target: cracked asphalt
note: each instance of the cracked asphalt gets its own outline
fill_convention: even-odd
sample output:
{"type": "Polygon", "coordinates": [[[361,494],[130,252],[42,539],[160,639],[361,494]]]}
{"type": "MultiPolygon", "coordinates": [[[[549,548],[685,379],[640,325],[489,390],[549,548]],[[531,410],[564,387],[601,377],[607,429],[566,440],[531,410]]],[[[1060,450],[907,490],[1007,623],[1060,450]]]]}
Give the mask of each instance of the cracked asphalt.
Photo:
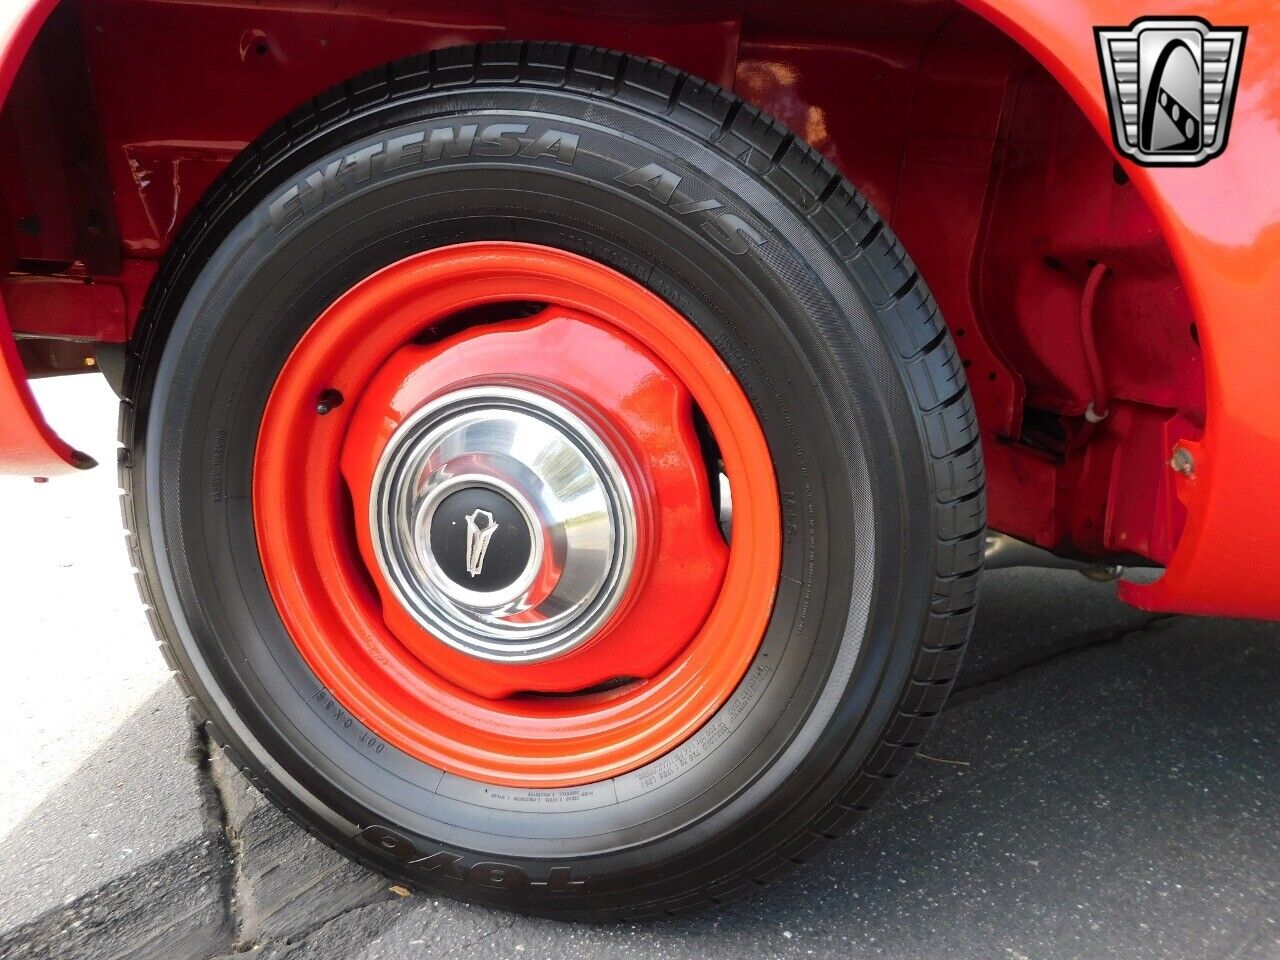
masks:
{"type": "MultiPolygon", "coordinates": [[[[194,733],[154,646],[132,589],[116,511],[114,475],[102,470],[43,485],[0,478],[5,667],[0,677],[0,958],[228,958],[247,951],[270,958],[713,958],[746,957],[1277,958],[1280,947],[1280,625],[1143,614],[1115,602],[1112,589],[1067,572],[998,571],[985,578],[980,615],[960,686],[920,755],[890,794],[846,837],[750,901],[716,912],[650,924],[591,927],[528,919],[408,893],[333,853],[289,823],[194,733]]],[[[114,404],[99,377],[39,384],[50,417],[103,463],[113,462],[114,404]]]]}

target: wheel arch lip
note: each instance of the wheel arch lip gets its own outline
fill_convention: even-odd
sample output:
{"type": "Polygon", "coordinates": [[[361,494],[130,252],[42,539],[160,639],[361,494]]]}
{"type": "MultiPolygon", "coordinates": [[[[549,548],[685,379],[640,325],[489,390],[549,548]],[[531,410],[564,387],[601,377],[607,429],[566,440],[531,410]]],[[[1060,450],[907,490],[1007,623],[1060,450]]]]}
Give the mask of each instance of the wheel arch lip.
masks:
{"type": "Polygon", "coordinates": [[[57,434],[47,422],[30,388],[3,303],[0,303],[0,473],[41,478],[74,473],[97,465],[92,457],[73,448],[57,434]]]}
{"type": "MultiPolygon", "coordinates": [[[[72,473],[95,466],[96,460],[68,445],[48,424],[30,388],[3,303],[0,303],[0,473],[42,477],[72,473]]],[[[0,12],[0,104],[7,100],[18,71],[45,21],[58,4],[58,0],[30,0],[6,5],[0,12]]]]}

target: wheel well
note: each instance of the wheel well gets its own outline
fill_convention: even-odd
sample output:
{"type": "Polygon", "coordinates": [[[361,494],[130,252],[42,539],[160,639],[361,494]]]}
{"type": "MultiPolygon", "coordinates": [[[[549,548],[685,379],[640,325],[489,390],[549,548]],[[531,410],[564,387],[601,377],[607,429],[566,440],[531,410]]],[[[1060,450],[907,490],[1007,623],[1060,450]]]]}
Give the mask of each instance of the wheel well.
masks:
{"type": "Polygon", "coordinates": [[[57,9],[29,55],[0,118],[0,202],[8,229],[0,230],[1,288],[30,375],[86,368],[101,343],[126,341],[135,328],[148,282],[202,195],[246,145],[300,104],[364,70],[408,54],[476,41],[551,37],[653,56],[732,88],[816,146],[868,196],[909,249],[955,336],[977,405],[988,466],[991,526],[1063,552],[1164,563],[1176,542],[1183,518],[1166,466],[1173,439],[1198,436],[1204,420],[1204,386],[1198,334],[1179,277],[1155,220],[1099,135],[1060,85],[1016,42],[951,0],[884,0],[863,4],[811,0],[802,19],[764,0],[689,5],[662,0],[634,13],[601,11],[599,2],[561,0],[557,5],[409,3],[392,15],[315,0],[296,0],[268,9],[239,1],[71,0],[57,9]]]}

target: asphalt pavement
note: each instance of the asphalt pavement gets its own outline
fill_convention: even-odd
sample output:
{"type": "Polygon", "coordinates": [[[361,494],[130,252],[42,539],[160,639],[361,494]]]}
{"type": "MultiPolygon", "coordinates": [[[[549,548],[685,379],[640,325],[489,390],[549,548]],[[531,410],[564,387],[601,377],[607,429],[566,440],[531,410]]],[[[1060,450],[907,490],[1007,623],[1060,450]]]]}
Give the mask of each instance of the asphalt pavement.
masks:
{"type": "Polygon", "coordinates": [[[344,860],[291,825],[194,733],[149,632],[131,583],[115,500],[113,399],[99,376],[38,384],[51,419],[105,467],[47,484],[0,478],[0,922],[0,958],[229,958],[247,951],[270,958],[630,958],[859,957],[925,958],[1279,958],[1280,938],[1280,625],[1142,614],[1114,601],[1113,588],[1064,571],[998,571],[986,575],[977,627],[959,689],[917,759],[891,793],[846,837],[752,900],[715,912],[654,923],[597,927],[534,920],[413,894],[344,860]]]}

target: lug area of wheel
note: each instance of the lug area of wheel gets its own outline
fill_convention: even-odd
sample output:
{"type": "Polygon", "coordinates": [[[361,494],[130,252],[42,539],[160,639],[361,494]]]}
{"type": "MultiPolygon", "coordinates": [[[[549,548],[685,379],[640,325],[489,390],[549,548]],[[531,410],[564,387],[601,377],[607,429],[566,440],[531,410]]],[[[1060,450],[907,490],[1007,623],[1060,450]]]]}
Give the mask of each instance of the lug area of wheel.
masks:
{"type": "Polygon", "coordinates": [[[776,586],[780,547],[778,498],[762,430],[734,377],[689,322],[632,280],[573,254],[515,243],[481,243],[430,251],[394,264],[352,288],[318,319],[287,361],[268,403],[255,459],[254,512],[265,575],[287,630],[321,682],[355,718],[404,751],[459,775],[516,786],[575,786],[632,770],[674,748],[699,728],[739,684],[764,632],[776,586]],[[719,446],[734,505],[732,546],[718,526],[695,408],[719,446]],[[436,324],[482,305],[532,303],[528,316],[479,323],[436,336],[436,324]],[[346,399],[320,417],[316,398],[328,390],[346,399]]]}

